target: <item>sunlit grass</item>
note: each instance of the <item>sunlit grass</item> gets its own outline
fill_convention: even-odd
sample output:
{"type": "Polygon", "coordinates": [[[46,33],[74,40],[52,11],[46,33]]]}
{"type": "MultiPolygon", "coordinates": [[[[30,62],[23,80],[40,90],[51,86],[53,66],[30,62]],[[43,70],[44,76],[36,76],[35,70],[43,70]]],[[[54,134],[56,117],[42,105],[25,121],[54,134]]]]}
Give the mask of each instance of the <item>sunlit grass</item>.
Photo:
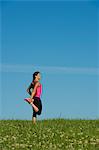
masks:
{"type": "Polygon", "coordinates": [[[99,120],[70,120],[58,119],[54,119],[52,120],[47,120],[37,121],[37,124],[35,125],[32,124],[32,121],[31,121],[23,120],[25,121],[19,120],[1,120],[0,123],[0,150],[26,150],[99,150],[99,120]]]}

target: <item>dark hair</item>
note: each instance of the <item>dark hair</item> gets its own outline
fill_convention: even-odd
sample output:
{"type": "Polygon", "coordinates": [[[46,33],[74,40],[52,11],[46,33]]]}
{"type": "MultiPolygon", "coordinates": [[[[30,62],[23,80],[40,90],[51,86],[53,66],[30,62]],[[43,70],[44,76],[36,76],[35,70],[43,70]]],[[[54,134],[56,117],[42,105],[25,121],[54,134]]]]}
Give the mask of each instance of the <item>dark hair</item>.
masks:
{"type": "Polygon", "coordinates": [[[33,73],[33,82],[35,80],[35,76],[36,76],[41,72],[37,71],[33,73]]]}

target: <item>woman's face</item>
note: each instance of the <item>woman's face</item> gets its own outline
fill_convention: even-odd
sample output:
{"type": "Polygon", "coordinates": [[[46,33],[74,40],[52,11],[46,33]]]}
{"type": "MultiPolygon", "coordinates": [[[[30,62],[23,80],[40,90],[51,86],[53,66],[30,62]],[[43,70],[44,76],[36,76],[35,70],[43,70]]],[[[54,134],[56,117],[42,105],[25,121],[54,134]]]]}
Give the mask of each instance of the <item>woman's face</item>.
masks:
{"type": "Polygon", "coordinates": [[[41,76],[39,72],[36,77],[37,80],[40,80],[41,78],[41,76]]]}

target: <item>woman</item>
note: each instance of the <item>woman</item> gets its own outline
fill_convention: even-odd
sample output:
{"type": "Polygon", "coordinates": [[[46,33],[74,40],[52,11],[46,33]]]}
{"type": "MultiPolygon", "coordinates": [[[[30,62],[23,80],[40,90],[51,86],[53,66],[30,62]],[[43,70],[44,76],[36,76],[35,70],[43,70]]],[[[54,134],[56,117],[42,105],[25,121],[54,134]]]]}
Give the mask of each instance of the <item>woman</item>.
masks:
{"type": "Polygon", "coordinates": [[[33,110],[33,114],[32,119],[33,123],[36,123],[36,119],[37,115],[40,115],[42,111],[42,103],[40,98],[42,93],[42,86],[40,82],[39,81],[41,78],[40,72],[39,71],[35,72],[34,72],[33,76],[33,80],[29,87],[28,87],[27,91],[30,95],[32,97],[24,99],[30,104],[32,105],[33,110]],[[32,88],[32,92],[31,90],[32,88]]]}

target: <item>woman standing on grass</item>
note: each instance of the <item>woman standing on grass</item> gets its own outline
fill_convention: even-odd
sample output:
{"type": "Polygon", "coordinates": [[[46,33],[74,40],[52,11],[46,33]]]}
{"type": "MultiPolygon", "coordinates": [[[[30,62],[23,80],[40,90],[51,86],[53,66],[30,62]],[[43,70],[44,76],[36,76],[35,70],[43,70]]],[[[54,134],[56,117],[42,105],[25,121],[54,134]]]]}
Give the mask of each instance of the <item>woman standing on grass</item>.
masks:
{"type": "Polygon", "coordinates": [[[41,78],[40,72],[38,71],[36,72],[34,72],[33,76],[33,80],[29,87],[28,87],[27,91],[30,95],[30,98],[26,98],[25,100],[30,104],[32,105],[33,110],[33,114],[32,119],[33,123],[36,123],[36,119],[37,115],[40,115],[42,111],[42,103],[40,98],[42,93],[42,86],[40,82],[39,81],[41,78]],[[32,88],[32,92],[31,90],[32,88]]]}

